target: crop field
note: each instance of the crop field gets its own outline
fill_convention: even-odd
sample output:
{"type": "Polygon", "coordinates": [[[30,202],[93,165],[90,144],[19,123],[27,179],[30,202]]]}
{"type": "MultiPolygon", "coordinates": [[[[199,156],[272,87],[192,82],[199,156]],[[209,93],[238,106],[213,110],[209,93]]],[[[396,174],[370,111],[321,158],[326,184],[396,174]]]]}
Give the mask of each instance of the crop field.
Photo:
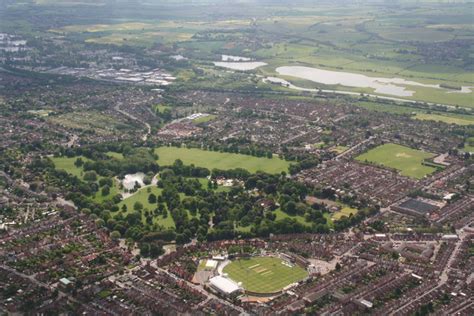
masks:
{"type": "Polygon", "coordinates": [[[366,162],[388,167],[398,170],[402,175],[414,178],[420,179],[427,175],[436,171],[436,168],[423,165],[422,162],[426,159],[432,158],[436,155],[433,154],[399,145],[390,143],[379,146],[363,154],[360,155],[355,159],[361,162],[366,162]]]}
{"type": "Polygon", "coordinates": [[[396,114],[401,114],[410,115],[413,119],[424,120],[430,120],[443,122],[449,124],[466,125],[470,125],[474,124],[474,115],[432,111],[428,113],[424,110],[413,107],[393,104],[387,104],[372,102],[354,102],[353,105],[355,106],[362,107],[368,110],[396,114]]]}
{"type": "Polygon", "coordinates": [[[466,125],[474,125],[474,116],[462,115],[457,115],[459,116],[452,115],[448,116],[448,115],[435,114],[417,113],[414,117],[415,119],[424,120],[428,120],[444,122],[449,124],[466,125]]]}
{"type": "Polygon", "coordinates": [[[271,293],[279,291],[288,285],[302,280],[308,275],[307,271],[298,266],[293,266],[291,267],[283,263],[282,259],[274,257],[256,257],[248,259],[239,259],[232,262],[223,269],[223,272],[228,274],[229,277],[236,282],[242,282],[242,285],[246,290],[259,293],[271,293]]]}
{"type": "Polygon", "coordinates": [[[212,170],[214,168],[225,170],[239,168],[245,169],[253,173],[257,171],[262,171],[273,174],[282,172],[283,171],[287,172],[290,163],[277,157],[269,158],[263,158],[246,155],[230,153],[223,153],[192,148],[160,147],[155,149],[155,153],[159,156],[158,163],[161,166],[172,165],[176,159],[181,159],[183,163],[188,165],[192,164],[212,170]]]}
{"type": "MultiPolygon", "coordinates": [[[[474,86],[472,60],[474,49],[471,43],[474,38],[472,23],[472,3],[458,1],[454,4],[447,1],[424,1],[413,7],[405,1],[397,4],[397,11],[383,6],[361,3],[348,3],[343,6],[304,2],[288,7],[277,4],[259,4],[255,1],[231,2],[225,6],[217,5],[215,1],[198,1],[199,5],[189,5],[185,2],[173,6],[172,1],[149,3],[145,6],[130,4],[126,12],[118,11],[106,1],[74,0],[35,0],[40,6],[34,9],[45,12],[33,12],[48,18],[51,3],[88,13],[88,19],[84,20],[69,16],[68,25],[53,23],[46,30],[49,34],[64,35],[69,39],[84,44],[104,44],[146,47],[152,48],[157,44],[167,46],[163,51],[179,51],[194,66],[211,68],[210,62],[218,60],[221,54],[243,56],[268,63],[265,67],[255,70],[250,74],[276,75],[275,68],[281,66],[301,65],[376,77],[400,78],[425,84],[440,84],[457,88],[462,86],[470,87],[474,86]],[[243,13],[236,18],[235,11],[243,13]],[[209,12],[216,13],[209,17],[209,12]]],[[[474,92],[458,91],[418,86],[408,86],[415,94],[403,98],[428,102],[473,107],[474,92]]],[[[199,82],[191,80],[190,85],[206,87],[214,83],[221,88],[221,80],[211,75],[200,78],[199,82]]],[[[352,88],[335,85],[334,89],[371,93],[374,89],[352,88]]],[[[3,23],[10,28],[28,28],[14,20],[3,23]]],[[[324,87],[324,85],[307,82],[300,86],[324,87]]],[[[191,67],[176,68],[176,73],[186,73],[191,67]]],[[[233,80],[234,86],[245,85],[242,81],[233,80]]],[[[270,89],[281,90],[277,85],[270,89]]],[[[297,80],[298,84],[307,80],[297,80]]]]}

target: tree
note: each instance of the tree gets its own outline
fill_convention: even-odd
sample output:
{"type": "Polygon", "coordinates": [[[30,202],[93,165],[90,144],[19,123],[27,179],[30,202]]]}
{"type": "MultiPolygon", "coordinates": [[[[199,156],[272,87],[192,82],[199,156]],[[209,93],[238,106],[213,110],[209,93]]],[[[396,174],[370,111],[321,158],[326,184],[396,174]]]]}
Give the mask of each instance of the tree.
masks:
{"type": "Polygon", "coordinates": [[[340,263],[338,261],[335,266],[336,271],[340,271],[342,267],[340,263]]]}
{"type": "Polygon", "coordinates": [[[135,211],[139,211],[143,209],[143,204],[141,202],[137,201],[136,203],[135,201],[133,208],[135,211]]]}
{"type": "Polygon", "coordinates": [[[296,203],[292,201],[290,201],[288,202],[282,206],[282,211],[283,211],[288,214],[293,215],[296,213],[296,203]]]}
{"type": "Polygon", "coordinates": [[[120,238],[121,236],[120,232],[116,230],[115,230],[111,232],[110,236],[112,240],[116,240],[120,238]]]}
{"type": "Polygon", "coordinates": [[[107,185],[105,185],[101,190],[101,192],[102,196],[106,196],[110,194],[110,187],[107,185]]]}
{"type": "Polygon", "coordinates": [[[151,204],[155,204],[157,202],[157,198],[155,194],[151,193],[150,193],[148,197],[148,202],[151,204]]]}
{"type": "Polygon", "coordinates": [[[97,181],[97,174],[96,172],[92,170],[93,171],[87,171],[84,175],[83,179],[86,181],[91,182],[97,181]]]}
{"type": "Polygon", "coordinates": [[[80,157],[76,159],[74,163],[75,166],[79,168],[80,167],[82,167],[83,163],[84,163],[81,157],[80,157]]]}

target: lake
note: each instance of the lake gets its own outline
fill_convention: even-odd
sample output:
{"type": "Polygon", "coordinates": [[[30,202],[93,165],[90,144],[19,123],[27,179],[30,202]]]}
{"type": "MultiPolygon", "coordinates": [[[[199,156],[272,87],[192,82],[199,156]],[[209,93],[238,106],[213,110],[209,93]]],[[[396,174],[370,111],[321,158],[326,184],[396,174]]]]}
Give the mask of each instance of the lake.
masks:
{"type": "Polygon", "coordinates": [[[255,69],[262,66],[267,65],[267,63],[261,62],[214,62],[214,65],[220,67],[226,68],[234,70],[246,71],[255,69]]]}
{"type": "Polygon", "coordinates": [[[222,61],[233,62],[243,62],[250,61],[253,59],[246,57],[237,56],[229,55],[221,55],[222,61]]]}
{"type": "Polygon", "coordinates": [[[440,89],[440,85],[429,84],[425,84],[413,81],[408,81],[401,78],[394,78],[372,77],[360,74],[351,73],[347,72],[333,71],[310,67],[300,66],[283,66],[276,69],[279,74],[304,79],[323,84],[330,85],[340,85],[359,88],[372,88],[377,93],[402,97],[411,97],[415,92],[411,90],[408,90],[406,86],[416,86],[440,89]]]}

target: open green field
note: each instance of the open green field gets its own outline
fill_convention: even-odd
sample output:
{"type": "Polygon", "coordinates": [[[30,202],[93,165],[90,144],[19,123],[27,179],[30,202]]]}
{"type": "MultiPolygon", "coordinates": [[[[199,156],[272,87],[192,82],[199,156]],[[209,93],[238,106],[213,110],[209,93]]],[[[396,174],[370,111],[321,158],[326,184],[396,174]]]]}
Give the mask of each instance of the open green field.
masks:
{"type": "Polygon", "coordinates": [[[240,259],[233,261],[224,268],[223,272],[228,274],[229,277],[236,282],[242,282],[242,285],[246,290],[259,293],[273,293],[279,291],[288,285],[302,280],[309,275],[307,271],[298,266],[289,267],[289,266],[282,264],[283,259],[272,257],[256,257],[248,259],[240,259]]]}
{"type": "Polygon", "coordinates": [[[162,113],[166,110],[171,110],[172,107],[162,104],[156,104],[158,105],[154,105],[153,108],[155,112],[162,113]]]}
{"type": "Polygon", "coordinates": [[[448,124],[467,125],[474,125],[474,115],[445,112],[430,111],[429,113],[425,110],[419,108],[413,107],[394,104],[388,104],[373,102],[360,101],[352,103],[356,106],[365,108],[365,109],[373,111],[390,113],[394,114],[407,115],[411,116],[411,118],[421,120],[429,120],[443,122],[448,124]]]}
{"type": "Polygon", "coordinates": [[[353,215],[357,214],[358,210],[350,207],[348,206],[344,206],[342,209],[334,213],[331,218],[333,219],[331,220],[338,220],[342,218],[343,216],[350,217],[351,213],[353,215]]]}
{"type": "Polygon", "coordinates": [[[425,159],[434,158],[434,154],[410,148],[396,144],[391,143],[379,146],[357,157],[356,160],[363,162],[368,162],[399,170],[402,175],[415,178],[420,179],[429,174],[433,173],[437,169],[432,167],[422,165],[422,163],[425,159]]]}
{"type": "MultiPolygon", "coordinates": [[[[408,85],[416,94],[402,98],[473,108],[473,93],[466,90],[458,91],[460,87],[472,87],[474,83],[472,60],[474,55],[472,17],[472,1],[415,1],[399,1],[391,7],[370,2],[324,3],[309,1],[294,3],[290,6],[280,1],[230,1],[224,6],[217,0],[177,1],[140,1],[131,3],[100,0],[36,0],[27,2],[10,1],[0,25],[5,32],[48,37],[62,36],[81,49],[93,46],[129,46],[141,49],[136,51],[148,58],[152,56],[141,48],[152,48],[163,57],[168,57],[169,52],[177,52],[188,59],[188,65],[176,65],[173,70],[186,86],[197,87],[242,88],[248,84],[249,75],[230,80],[223,69],[210,74],[209,69],[216,69],[211,63],[220,59],[222,54],[248,57],[269,64],[249,73],[263,75],[276,75],[275,67],[298,65],[384,78],[401,78],[425,84],[440,84],[449,89],[408,85]],[[36,15],[42,24],[33,23],[28,17],[36,15]],[[204,72],[196,76],[191,69],[198,67],[204,72]]],[[[299,80],[295,84],[307,81],[306,86],[319,86],[307,80],[299,80]]],[[[350,91],[373,92],[373,89],[349,89],[350,91]]],[[[348,90],[348,87],[338,86],[338,90],[348,90]]],[[[282,88],[274,85],[270,89],[278,90],[282,88]]],[[[261,85],[253,80],[252,86],[261,85]]]]}
{"type": "Polygon", "coordinates": [[[75,162],[77,158],[81,158],[85,163],[88,159],[82,156],[78,157],[52,157],[51,160],[52,160],[54,164],[56,169],[65,171],[72,175],[76,176],[80,179],[82,179],[83,175],[83,169],[84,168],[75,166],[74,162],[75,162]]]}
{"type": "Polygon", "coordinates": [[[311,223],[306,221],[307,220],[303,217],[305,216],[297,215],[290,215],[286,213],[279,208],[277,208],[274,212],[274,213],[276,216],[275,220],[282,220],[286,218],[293,219],[297,221],[299,223],[306,226],[311,226],[311,223]]]}
{"type": "Polygon", "coordinates": [[[465,125],[474,125],[474,116],[460,115],[457,116],[453,115],[448,116],[446,115],[437,114],[417,113],[414,117],[415,119],[424,120],[438,121],[443,122],[450,124],[465,125]]]}
{"type": "Polygon", "coordinates": [[[330,151],[337,153],[335,154],[340,154],[348,150],[350,148],[346,146],[344,146],[338,145],[340,146],[335,146],[329,150],[332,150],[330,151]]]}
{"type": "MultiPolygon", "coordinates": [[[[82,180],[83,180],[84,172],[82,167],[77,167],[74,163],[78,157],[53,157],[52,160],[55,165],[55,168],[59,170],[64,170],[70,174],[75,176],[82,180]]],[[[96,192],[94,198],[93,196],[93,200],[100,203],[110,199],[119,193],[118,181],[114,179],[113,184],[108,195],[103,196],[100,189],[96,192]]],[[[80,156],[84,162],[88,161],[89,159],[85,157],[80,156]]],[[[98,176],[98,180],[102,177],[98,176]]]]}
{"type": "Polygon", "coordinates": [[[210,114],[212,115],[203,116],[205,117],[200,117],[196,119],[193,120],[194,123],[203,123],[208,122],[215,119],[218,116],[210,114]]]}
{"type": "Polygon", "coordinates": [[[53,123],[66,128],[89,132],[93,130],[97,135],[111,135],[131,129],[132,126],[119,121],[112,116],[104,113],[92,110],[94,111],[82,111],[72,112],[55,115],[49,115],[46,119],[53,123]]]}
{"type": "MultiPolygon", "coordinates": [[[[148,202],[148,198],[149,194],[153,193],[157,196],[161,195],[162,189],[155,186],[150,186],[142,188],[129,197],[125,199],[121,202],[118,205],[120,209],[125,205],[127,206],[127,214],[134,211],[133,207],[136,202],[139,202],[143,204],[143,210],[154,211],[157,207],[157,203],[151,204],[148,202]],[[147,191],[150,190],[150,192],[147,191]]],[[[154,215],[153,218],[153,223],[156,223],[166,228],[174,228],[175,224],[170,214],[168,212],[168,216],[165,218],[161,215],[158,216],[154,215]]],[[[144,223],[146,222],[144,212],[142,212],[142,222],[144,223]]]]}
{"type": "Polygon", "coordinates": [[[155,149],[155,153],[159,156],[158,163],[160,166],[172,165],[176,159],[181,159],[185,165],[195,164],[194,165],[207,168],[211,170],[214,168],[226,170],[228,169],[241,168],[248,170],[250,172],[262,171],[273,174],[282,172],[283,171],[287,172],[290,163],[277,157],[271,158],[262,158],[246,155],[230,153],[223,153],[192,148],[160,147],[155,149]]]}
{"type": "Polygon", "coordinates": [[[474,152],[474,137],[471,137],[467,139],[462,150],[462,151],[467,152],[474,152]]]}

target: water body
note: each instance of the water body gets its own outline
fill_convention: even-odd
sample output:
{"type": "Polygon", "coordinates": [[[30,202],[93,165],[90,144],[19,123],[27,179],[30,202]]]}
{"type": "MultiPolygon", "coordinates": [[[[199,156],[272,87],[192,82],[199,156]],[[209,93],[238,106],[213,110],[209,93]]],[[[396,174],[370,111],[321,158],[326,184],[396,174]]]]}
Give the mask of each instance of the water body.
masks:
{"type": "Polygon", "coordinates": [[[267,63],[261,62],[214,62],[214,65],[220,67],[226,68],[234,70],[246,71],[255,69],[259,67],[267,65],[267,63]]]}
{"type": "Polygon", "coordinates": [[[144,184],[143,180],[145,176],[145,174],[141,172],[140,172],[133,174],[126,174],[122,182],[124,188],[129,190],[134,188],[135,184],[135,182],[138,182],[142,187],[144,184]]]}
{"type": "MultiPolygon", "coordinates": [[[[272,84],[276,84],[281,85],[288,88],[297,90],[302,91],[316,93],[329,93],[345,95],[361,96],[362,94],[357,92],[340,90],[316,89],[307,88],[299,87],[294,85],[290,82],[281,78],[275,77],[267,77],[263,79],[263,82],[272,84]]],[[[383,96],[372,94],[363,93],[363,95],[375,98],[400,102],[407,103],[416,103],[419,102],[415,100],[405,99],[395,97],[383,96]]],[[[448,109],[455,109],[455,106],[437,103],[428,102],[424,102],[425,104],[430,105],[442,106],[448,109]]],[[[471,111],[471,108],[464,107],[465,110],[471,111]]]]}
{"type": "Polygon", "coordinates": [[[440,85],[429,84],[425,84],[413,81],[409,81],[401,78],[370,77],[365,75],[346,72],[333,71],[310,67],[300,66],[284,66],[276,69],[277,72],[282,75],[291,76],[327,85],[340,85],[359,88],[372,88],[377,93],[396,96],[399,97],[411,97],[416,91],[408,90],[406,86],[415,86],[440,89],[440,85]]]}
{"type": "Polygon", "coordinates": [[[253,59],[246,57],[237,56],[229,55],[222,55],[222,61],[237,62],[247,61],[251,61],[253,59]]]}

